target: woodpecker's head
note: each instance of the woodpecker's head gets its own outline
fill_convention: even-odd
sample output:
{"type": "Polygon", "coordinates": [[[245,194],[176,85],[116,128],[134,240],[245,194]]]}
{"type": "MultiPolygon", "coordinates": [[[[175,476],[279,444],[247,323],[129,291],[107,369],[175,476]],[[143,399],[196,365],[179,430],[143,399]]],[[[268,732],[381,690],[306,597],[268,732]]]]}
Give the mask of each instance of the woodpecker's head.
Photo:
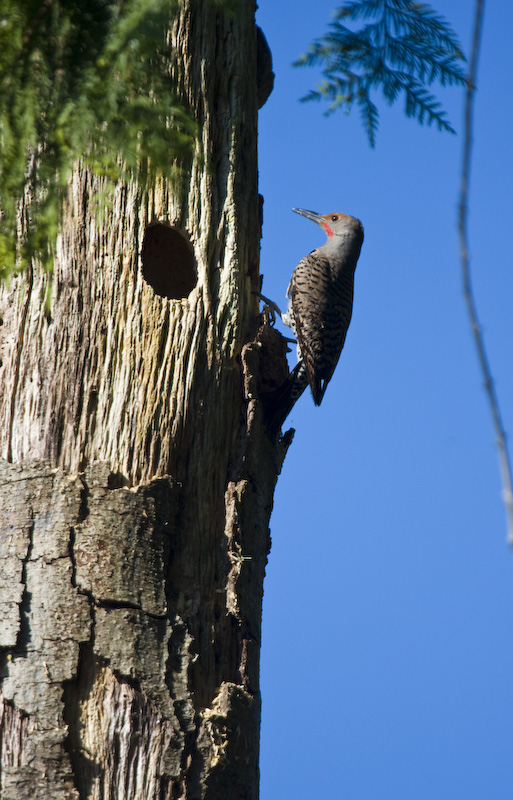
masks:
{"type": "Polygon", "coordinates": [[[333,248],[339,248],[339,238],[346,240],[349,238],[360,240],[360,246],[363,239],[363,227],[361,221],[349,215],[338,212],[334,212],[326,215],[322,215],[308,210],[298,208],[294,208],[293,211],[313,221],[323,228],[328,238],[327,244],[335,246],[333,248]]]}

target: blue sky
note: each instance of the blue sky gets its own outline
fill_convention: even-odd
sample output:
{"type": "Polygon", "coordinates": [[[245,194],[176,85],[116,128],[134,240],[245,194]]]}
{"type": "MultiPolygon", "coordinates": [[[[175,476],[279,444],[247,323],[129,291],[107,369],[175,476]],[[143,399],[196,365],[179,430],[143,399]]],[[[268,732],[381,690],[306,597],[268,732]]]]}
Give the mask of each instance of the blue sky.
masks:
{"type": "MultiPolygon", "coordinates": [[[[334,4],[331,0],[262,0],[257,16],[273,52],[276,88],[260,113],[259,142],[260,192],[265,196],[261,263],[264,293],[282,305],[291,272],[302,256],[323,243],[323,234],[313,223],[292,213],[292,207],[352,213],[364,222],[365,240],[356,274],[354,314],[342,357],[320,409],[306,392],[288,419],[297,432],[279,478],[271,522],[272,546],[265,583],[261,685],[263,698],[261,757],[261,800],[413,800],[510,800],[513,788],[513,554],[508,547],[494,435],[463,302],[456,222],[462,143],[463,90],[435,88],[459,134],[455,137],[404,118],[401,101],[391,109],[379,103],[381,118],[376,150],[369,149],[357,112],[324,118],[322,105],[297,101],[319,78],[314,69],[292,69],[291,64],[326,27],[334,4]]],[[[470,201],[471,266],[478,308],[508,433],[513,434],[512,114],[509,91],[513,69],[513,3],[489,4],[486,9],[475,113],[475,132],[470,201]]],[[[475,7],[471,0],[436,0],[435,7],[454,27],[468,53],[475,7]]]]}

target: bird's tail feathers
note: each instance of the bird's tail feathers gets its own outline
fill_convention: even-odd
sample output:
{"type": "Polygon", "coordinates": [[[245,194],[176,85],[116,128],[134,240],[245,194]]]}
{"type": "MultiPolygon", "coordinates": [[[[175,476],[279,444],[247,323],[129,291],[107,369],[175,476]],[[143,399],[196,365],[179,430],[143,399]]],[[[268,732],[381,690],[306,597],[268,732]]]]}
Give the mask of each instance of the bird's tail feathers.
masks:
{"type": "Polygon", "coordinates": [[[308,379],[306,370],[303,361],[299,361],[290,373],[288,377],[280,387],[269,395],[265,402],[267,426],[271,439],[275,440],[285,420],[292,409],[295,403],[308,385],[308,379]]]}

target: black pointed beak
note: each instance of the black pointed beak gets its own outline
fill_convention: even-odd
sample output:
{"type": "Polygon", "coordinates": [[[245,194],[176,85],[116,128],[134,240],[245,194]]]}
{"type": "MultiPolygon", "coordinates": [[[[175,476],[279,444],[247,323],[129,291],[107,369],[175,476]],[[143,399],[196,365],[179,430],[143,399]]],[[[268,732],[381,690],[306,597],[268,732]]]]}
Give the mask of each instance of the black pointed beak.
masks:
{"type": "Polygon", "coordinates": [[[311,220],[320,225],[324,225],[325,221],[321,215],[317,213],[312,211],[299,208],[293,208],[292,210],[296,213],[305,217],[311,220]]]}

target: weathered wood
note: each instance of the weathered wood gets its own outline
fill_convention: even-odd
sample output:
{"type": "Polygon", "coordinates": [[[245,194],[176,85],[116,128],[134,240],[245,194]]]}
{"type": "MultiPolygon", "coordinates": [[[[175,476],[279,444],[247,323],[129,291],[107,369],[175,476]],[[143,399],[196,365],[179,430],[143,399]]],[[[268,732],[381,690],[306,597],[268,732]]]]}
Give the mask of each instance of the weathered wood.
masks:
{"type": "MultiPolygon", "coordinates": [[[[131,182],[117,187],[111,212],[100,223],[91,211],[101,182],[79,166],[70,184],[51,288],[50,313],[43,306],[50,279],[35,266],[0,291],[0,448],[5,459],[0,470],[0,546],[5,559],[0,567],[1,661],[0,786],[4,800],[79,798],[122,800],[248,798],[258,797],[259,661],[262,586],[269,545],[269,521],[274,487],[288,443],[270,444],[262,420],[259,392],[275,383],[286,368],[282,338],[259,323],[257,304],[260,219],[256,159],[256,34],[253,3],[245,0],[233,17],[211,2],[184,2],[170,33],[172,67],[183,99],[189,103],[202,134],[190,168],[146,194],[131,182]],[[181,301],[156,293],[142,275],[140,253],[149,224],[172,225],[188,240],[197,286],[181,301]]],[[[174,262],[158,256],[157,271],[174,262]]]]}
{"type": "Polygon", "coordinates": [[[72,178],[52,281],[50,313],[45,310],[44,300],[50,278],[35,267],[12,282],[0,299],[2,380],[4,388],[0,396],[0,456],[19,462],[27,458],[42,458],[76,473],[95,460],[106,461],[132,484],[166,473],[184,481],[192,452],[202,459],[207,475],[220,453],[229,453],[225,439],[241,409],[240,353],[257,310],[258,252],[260,221],[256,156],[256,36],[252,4],[246,0],[233,18],[207,2],[187,4],[174,23],[171,37],[178,82],[202,133],[192,164],[172,181],[163,181],[149,194],[142,193],[134,183],[118,185],[111,213],[98,225],[95,198],[103,183],[81,167],[72,178]],[[176,226],[190,242],[198,272],[198,286],[180,302],[161,297],[144,280],[139,259],[146,228],[158,220],[176,226]]]}
{"type": "Polygon", "coordinates": [[[80,641],[89,639],[91,626],[89,602],[72,584],[73,567],[70,558],[70,530],[79,517],[81,504],[81,486],[58,471],[37,463],[14,467],[2,462],[0,466],[0,547],[10,550],[16,560],[11,576],[23,584],[23,594],[13,606],[8,578],[0,583],[0,610],[6,607],[9,624],[2,659],[2,713],[0,725],[0,751],[2,756],[1,793],[5,800],[34,797],[78,798],[68,757],[64,747],[67,731],[63,718],[62,683],[72,677],[76,668],[80,641]]]}

